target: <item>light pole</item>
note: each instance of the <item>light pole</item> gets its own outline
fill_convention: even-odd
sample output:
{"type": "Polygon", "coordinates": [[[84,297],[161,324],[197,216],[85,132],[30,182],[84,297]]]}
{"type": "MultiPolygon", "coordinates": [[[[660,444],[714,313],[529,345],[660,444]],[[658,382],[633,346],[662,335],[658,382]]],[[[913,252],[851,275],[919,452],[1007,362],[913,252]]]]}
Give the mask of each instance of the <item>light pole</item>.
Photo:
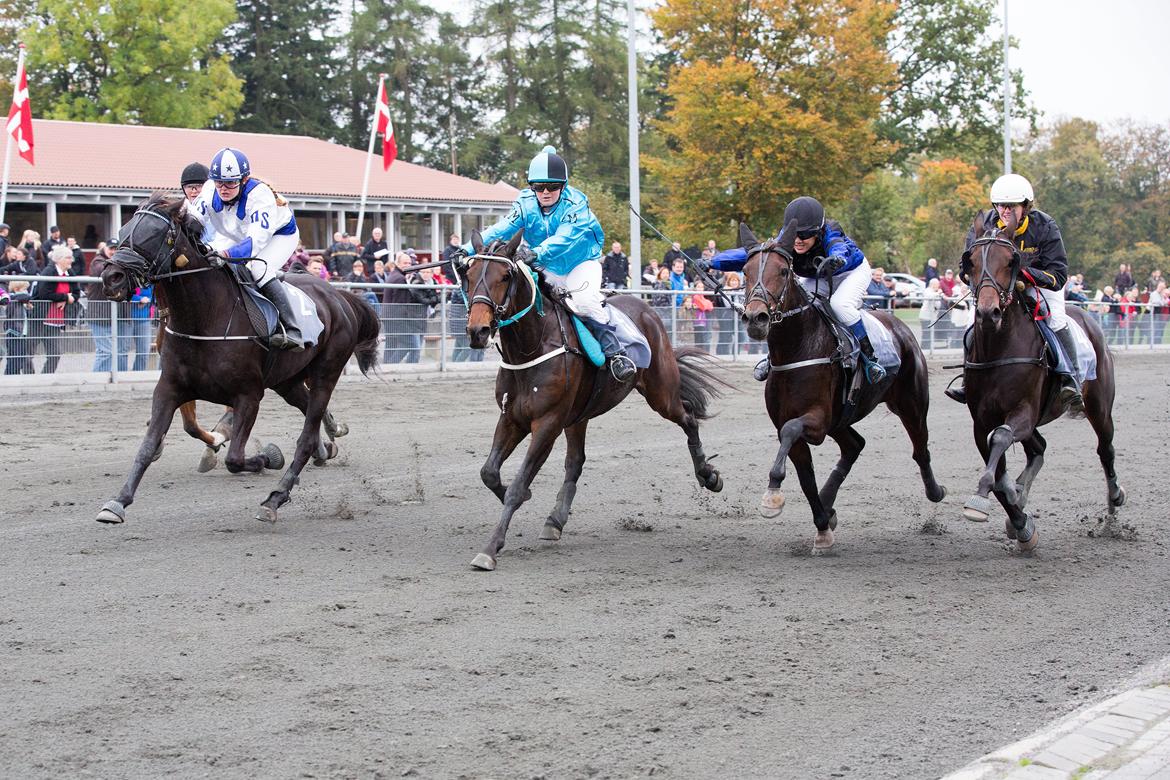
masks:
{"type": "Polygon", "coordinates": [[[640,213],[639,150],[638,125],[636,40],[636,17],[635,0],[628,0],[628,128],[630,203],[634,210],[629,214],[630,226],[630,237],[629,258],[631,262],[631,287],[638,288],[641,284],[641,255],[640,222],[634,211],[640,213]]]}
{"type": "Polygon", "coordinates": [[[1003,20],[1004,26],[1003,49],[1004,114],[1003,136],[1004,152],[1004,174],[1010,174],[1012,170],[1011,145],[1011,105],[1012,85],[1009,61],[1008,0],[1003,0],[1003,20]]]}

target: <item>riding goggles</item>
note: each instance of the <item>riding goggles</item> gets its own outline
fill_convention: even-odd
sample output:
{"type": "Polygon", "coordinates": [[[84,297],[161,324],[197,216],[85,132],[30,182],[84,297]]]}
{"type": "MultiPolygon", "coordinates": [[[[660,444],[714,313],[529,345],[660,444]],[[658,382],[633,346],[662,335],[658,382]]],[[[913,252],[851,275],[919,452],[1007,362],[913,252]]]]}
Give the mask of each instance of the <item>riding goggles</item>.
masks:
{"type": "Polygon", "coordinates": [[[560,182],[550,182],[548,183],[539,182],[535,183],[529,183],[534,192],[555,192],[561,190],[564,186],[564,184],[560,182]]]}
{"type": "Polygon", "coordinates": [[[797,230],[796,233],[796,238],[803,240],[807,240],[812,238],[819,234],[819,228],[813,228],[815,229],[797,230]]]}

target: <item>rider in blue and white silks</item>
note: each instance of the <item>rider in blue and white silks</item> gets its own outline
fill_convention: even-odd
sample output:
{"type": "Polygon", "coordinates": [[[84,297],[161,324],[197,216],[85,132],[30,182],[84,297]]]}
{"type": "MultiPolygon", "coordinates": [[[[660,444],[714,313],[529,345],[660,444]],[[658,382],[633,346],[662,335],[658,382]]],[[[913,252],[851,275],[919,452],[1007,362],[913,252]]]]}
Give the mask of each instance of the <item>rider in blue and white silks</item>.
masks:
{"type": "MultiPolygon", "coordinates": [[[[877,361],[861,317],[861,308],[871,276],[871,268],[866,258],[854,241],[847,236],[835,220],[826,220],[823,206],[814,197],[802,196],[790,202],[786,207],[783,219],[784,226],[795,220],[794,250],[791,267],[803,287],[811,294],[829,295],[829,309],[838,322],[849,330],[858,341],[866,378],[874,385],[886,378],[886,371],[877,361]],[[823,258],[829,261],[823,264],[822,276],[818,277],[818,265],[823,258]]],[[[740,271],[747,260],[747,250],[738,248],[719,253],[709,262],[712,268],[727,271],[740,271]]],[[[759,381],[767,380],[770,370],[767,357],[756,366],[755,376],[759,381]]]]}
{"type": "Polygon", "coordinates": [[[270,344],[281,349],[304,350],[304,343],[284,287],[275,276],[298,246],[299,233],[293,213],[287,202],[262,181],[252,177],[248,158],[237,149],[225,148],[216,153],[209,168],[209,178],[196,198],[189,205],[188,212],[215,231],[211,247],[227,260],[246,262],[260,292],[276,306],[283,329],[270,337],[270,344]]]}
{"type": "MultiPolygon", "coordinates": [[[[603,231],[584,193],[568,184],[568,166],[552,146],[547,146],[530,161],[527,179],[530,187],[522,191],[505,217],[482,233],[483,244],[509,240],[521,229],[529,249],[519,249],[516,258],[543,272],[545,281],[555,287],[564,287],[571,295],[564,301],[598,339],[615,379],[623,382],[636,374],[636,366],[621,346],[602,294],[602,248],[604,241],[603,231]]],[[[462,248],[468,255],[475,252],[470,243],[462,248]]]]}

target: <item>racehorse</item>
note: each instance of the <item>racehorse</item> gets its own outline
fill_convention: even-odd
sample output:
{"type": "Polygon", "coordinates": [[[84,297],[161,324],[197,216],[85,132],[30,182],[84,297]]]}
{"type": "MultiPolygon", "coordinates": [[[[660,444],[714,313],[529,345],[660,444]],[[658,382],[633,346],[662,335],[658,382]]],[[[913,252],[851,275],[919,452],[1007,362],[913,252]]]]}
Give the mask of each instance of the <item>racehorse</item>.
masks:
{"type": "Polygon", "coordinates": [[[913,460],[918,464],[928,500],[939,503],[947,493],[938,483],[931,469],[926,418],[929,404],[927,369],[922,351],[909,328],[890,313],[873,314],[891,333],[901,366],[876,386],[863,381],[850,395],[852,375],[847,371],[834,329],[792,271],[792,240],[796,229],[785,229],[782,238],[760,243],[747,225],[739,225],[739,244],[749,253],[744,267],[746,296],[744,318],[750,338],[767,341],[771,368],[765,388],[766,407],[778,433],[780,444],[760,506],[763,517],[776,517],[782,512],[785,500],[781,487],[786,474],[786,459],[791,459],[811,509],[816,530],[814,554],[832,548],[837,517],[834,505],[839,489],[866,444],[853,425],[883,402],[901,420],[913,444],[913,460]],[[818,493],[810,445],[820,445],[828,435],[840,445],[840,459],[818,493]]]}
{"type": "Polygon", "coordinates": [[[367,303],[308,274],[291,274],[285,279],[312,299],[324,327],[318,343],[302,352],[268,351],[255,332],[246,310],[245,294],[234,274],[216,255],[204,254],[197,240],[200,230],[197,220],[186,214],[186,200],[156,195],[144,202],[121,230],[118,249],[101,275],[106,293],[111,300],[125,300],[132,288],[154,283],[157,299],[167,313],[167,348],[161,352],[161,377],[154,391],[150,423],[126,481],[116,498],[106,503],[96,519],[108,523],[122,523],[143,474],[156,453],[180,404],[202,399],[232,407],[231,445],[224,463],[232,473],[281,467],[282,463],[269,452],[247,457],[244,451],[266,387],[270,387],[306,416],[293,459],[275,489],[262,504],[257,519],[274,523],[311,454],[336,454],[335,446],[320,443],[320,429],[330,396],[349,358],[356,354],[363,375],[376,363],[379,320],[367,303]]]}
{"type": "Polygon", "coordinates": [[[646,338],[651,348],[651,363],[626,382],[618,383],[605,366],[596,368],[581,355],[580,343],[565,306],[542,293],[530,267],[513,259],[523,234],[519,233],[508,243],[496,242],[486,253],[478,231],[471,236],[475,252],[465,269],[468,305],[467,330],[471,347],[483,350],[493,334],[498,334],[504,367],[497,374],[495,393],[500,412],[489,454],[481,470],[481,479],[504,505],[500,520],[482,551],[473,558],[473,568],[494,571],[513,513],[531,496],[530,485],[563,431],[567,442],[564,480],[554,508],[542,528],[540,540],[558,541],[567,521],[585,459],[585,440],[588,421],[615,407],[636,388],[654,411],[684,429],[696,478],[703,487],[713,492],[721,491],[724,481],[705,455],[698,431],[699,420],[709,418],[708,403],[725,384],[707,366],[715,361],[699,348],[673,349],[661,320],[643,300],[627,295],[610,297],[606,304],[626,314],[646,338]],[[531,441],[522,463],[511,483],[505,486],[500,479],[501,465],[529,434],[531,441]]]}
{"type": "MultiPolygon", "coordinates": [[[[962,376],[976,444],[986,464],[975,495],[964,506],[964,517],[977,522],[986,521],[992,506],[988,495],[992,490],[1009,517],[1004,524],[1008,537],[1016,540],[1019,551],[1033,550],[1039,540],[1034,521],[1025,509],[1031,486],[1042,465],[1046,442],[1037,429],[1061,416],[1065,409],[1057,400],[1059,386],[1051,374],[1045,340],[1035,320],[1036,313],[1023,292],[1020,254],[1011,239],[1019,225],[1012,214],[1002,229],[990,230],[974,241],[970,251],[972,294],[976,300],[975,320],[962,376]],[[1006,477],[1006,451],[1014,442],[1021,442],[1026,456],[1026,465],[1014,481],[1006,477]]],[[[1085,413],[1098,439],[1097,453],[1105,473],[1108,514],[1113,515],[1127,497],[1116,477],[1114,462],[1112,407],[1115,395],[1114,365],[1099,325],[1078,308],[1068,307],[1067,316],[1082,326],[1097,357],[1096,379],[1084,382],[1082,391],[1085,413]]],[[[975,234],[979,235],[981,218],[976,217],[975,234]]]]}

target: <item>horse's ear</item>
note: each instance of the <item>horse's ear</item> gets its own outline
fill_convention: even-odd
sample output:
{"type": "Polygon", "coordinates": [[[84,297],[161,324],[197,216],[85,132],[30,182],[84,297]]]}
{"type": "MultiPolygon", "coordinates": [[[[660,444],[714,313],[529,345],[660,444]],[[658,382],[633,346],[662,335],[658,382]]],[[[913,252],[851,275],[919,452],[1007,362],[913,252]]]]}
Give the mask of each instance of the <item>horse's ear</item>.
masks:
{"type": "Polygon", "coordinates": [[[504,248],[503,255],[509,258],[513,258],[523,239],[523,231],[517,231],[517,232],[504,248]]]}
{"type": "Polygon", "coordinates": [[[777,239],[777,246],[788,254],[790,260],[794,250],[794,246],[797,230],[797,219],[791,219],[783,229],[777,239]]]}
{"type": "Polygon", "coordinates": [[[759,241],[750,228],[746,223],[740,222],[738,230],[738,242],[740,247],[745,249],[759,244],[759,241]]]}
{"type": "Polygon", "coordinates": [[[471,236],[471,242],[474,249],[477,254],[481,254],[484,250],[484,245],[481,234],[478,230],[473,230],[471,236]]]}

